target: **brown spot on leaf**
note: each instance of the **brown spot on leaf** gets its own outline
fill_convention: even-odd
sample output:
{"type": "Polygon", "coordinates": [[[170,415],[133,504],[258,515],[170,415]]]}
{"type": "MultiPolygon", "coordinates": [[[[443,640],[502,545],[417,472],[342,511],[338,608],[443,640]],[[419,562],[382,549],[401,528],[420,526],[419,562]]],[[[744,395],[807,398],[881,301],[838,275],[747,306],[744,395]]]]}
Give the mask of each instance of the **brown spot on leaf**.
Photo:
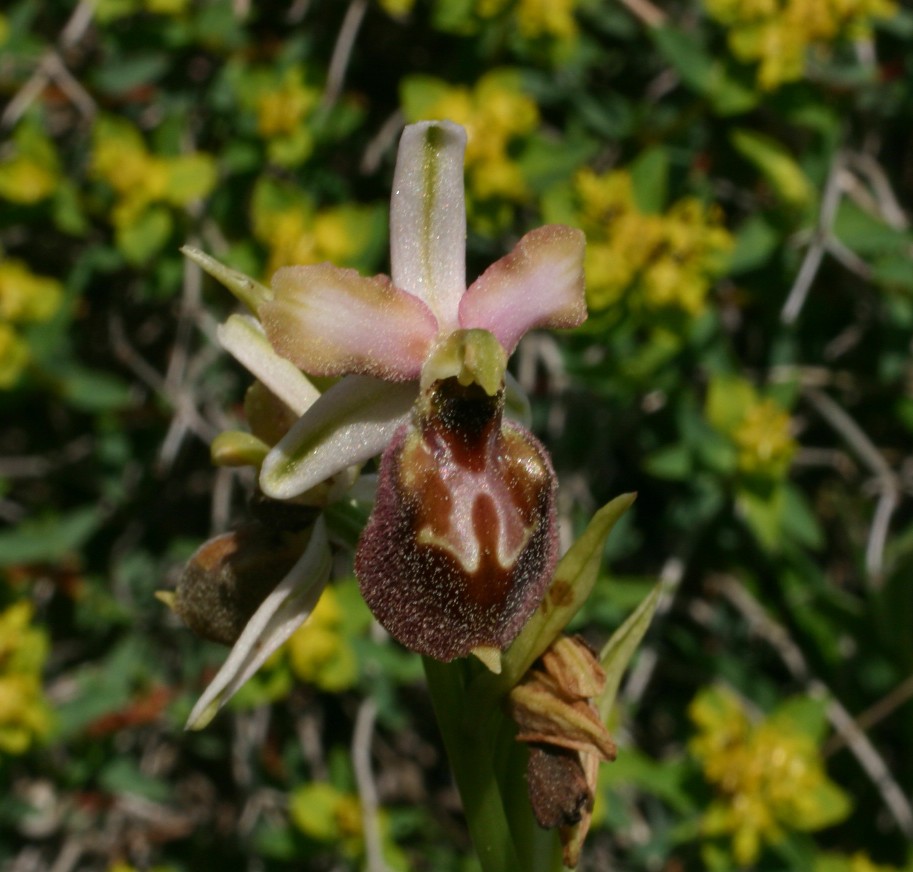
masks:
{"type": "Polygon", "coordinates": [[[555,578],[548,591],[547,598],[550,604],[554,607],[563,607],[571,604],[573,597],[573,589],[570,583],[559,578],[555,578]]]}

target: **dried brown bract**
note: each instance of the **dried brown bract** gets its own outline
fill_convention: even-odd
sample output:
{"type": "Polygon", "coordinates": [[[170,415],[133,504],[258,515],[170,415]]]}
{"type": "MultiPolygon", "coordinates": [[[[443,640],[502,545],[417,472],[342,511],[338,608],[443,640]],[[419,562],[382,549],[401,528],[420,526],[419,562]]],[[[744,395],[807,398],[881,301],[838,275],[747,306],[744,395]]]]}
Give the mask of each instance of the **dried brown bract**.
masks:
{"type": "Polygon", "coordinates": [[[564,851],[564,864],[572,868],[577,865],[582,844],[590,827],[599,762],[615,760],[616,748],[599,716],[594,700],[606,686],[604,672],[590,649],[579,637],[559,637],[509,695],[509,713],[519,728],[518,739],[529,744],[530,754],[527,772],[530,799],[535,817],[542,828],[558,828],[564,851]]]}

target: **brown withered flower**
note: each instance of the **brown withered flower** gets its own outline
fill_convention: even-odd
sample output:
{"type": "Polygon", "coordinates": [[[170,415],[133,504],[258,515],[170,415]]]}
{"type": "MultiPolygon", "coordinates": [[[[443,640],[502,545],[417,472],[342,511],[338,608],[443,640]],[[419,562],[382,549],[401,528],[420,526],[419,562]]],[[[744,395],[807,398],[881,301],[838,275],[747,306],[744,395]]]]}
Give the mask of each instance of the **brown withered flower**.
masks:
{"type": "Polygon", "coordinates": [[[605,674],[593,653],[581,638],[564,636],[558,638],[509,695],[508,712],[519,728],[517,739],[528,744],[530,753],[527,772],[530,800],[537,822],[545,829],[557,828],[562,842],[565,865],[570,868],[577,866],[582,845],[591,822],[599,763],[616,759],[616,747],[600,717],[594,701],[605,688],[605,674]]]}

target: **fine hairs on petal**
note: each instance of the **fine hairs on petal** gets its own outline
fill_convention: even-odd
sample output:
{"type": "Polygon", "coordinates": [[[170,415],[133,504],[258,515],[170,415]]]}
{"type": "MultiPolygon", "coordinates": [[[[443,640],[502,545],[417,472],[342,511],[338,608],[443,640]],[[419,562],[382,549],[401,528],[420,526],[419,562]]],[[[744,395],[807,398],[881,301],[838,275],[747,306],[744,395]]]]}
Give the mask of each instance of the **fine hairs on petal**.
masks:
{"type": "Polygon", "coordinates": [[[415,379],[438,327],[434,314],[422,300],[394,286],[386,276],[362,277],[354,269],[343,269],[325,264],[281,268],[272,279],[274,298],[263,303],[258,311],[267,335],[277,352],[305,371],[315,375],[365,374],[392,381],[415,379]]]}
{"type": "Polygon", "coordinates": [[[261,471],[260,484],[263,492],[274,499],[288,499],[296,497],[350,466],[363,463],[383,450],[399,426],[407,419],[417,393],[416,383],[388,383],[366,376],[348,376],[326,391],[265,458],[261,471]]]}
{"type": "Polygon", "coordinates": [[[461,300],[459,314],[461,326],[486,329],[493,333],[510,354],[522,337],[529,330],[539,327],[564,328],[580,325],[587,317],[584,290],[583,260],[586,238],[581,230],[560,225],[548,225],[534,230],[523,236],[511,252],[490,266],[471,286],[461,300]]]}
{"type": "Polygon", "coordinates": [[[445,662],[483,648],[505,649],[538,606],[557,559],[554,474],[544,449],[524,428],[507,421],[466,489],[477,495],[467,498],[459,481],[463,476],[444,455],[425,452],[418,430],[408,425],[399,431],[382,459],[374,510],[361,537],[356,554],[356,573],[366,602],[382,625],[406,647],[445,662]],[[525,481],[531,468],[538,468],[534,479],[525,481]],[[502,537],[510,527],[517,531],[504,541],[502,537]],[[502,540],[511,550],[504,554],[502,540]]]}

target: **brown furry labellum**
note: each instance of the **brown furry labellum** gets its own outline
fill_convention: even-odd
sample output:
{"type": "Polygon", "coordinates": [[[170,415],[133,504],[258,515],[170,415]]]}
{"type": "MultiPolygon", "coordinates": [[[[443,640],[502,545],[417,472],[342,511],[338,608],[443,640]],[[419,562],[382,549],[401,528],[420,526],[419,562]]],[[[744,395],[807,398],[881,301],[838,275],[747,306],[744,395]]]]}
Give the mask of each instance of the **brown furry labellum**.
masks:
{"type": "Polygon", "coordinates": [[[545,449],[524,427],[503,420],[503,387],[492,396],[477,384],[462,384],[457,377],[436,380],[418,399],[411,422],[397,433],[382,458],[375,508],[359,542],[355,567],[363,595],[376,618],[407,648],[446,662],[482,647],[506,649],[540,602],[556,564],[555,476],[545,449]]]}

